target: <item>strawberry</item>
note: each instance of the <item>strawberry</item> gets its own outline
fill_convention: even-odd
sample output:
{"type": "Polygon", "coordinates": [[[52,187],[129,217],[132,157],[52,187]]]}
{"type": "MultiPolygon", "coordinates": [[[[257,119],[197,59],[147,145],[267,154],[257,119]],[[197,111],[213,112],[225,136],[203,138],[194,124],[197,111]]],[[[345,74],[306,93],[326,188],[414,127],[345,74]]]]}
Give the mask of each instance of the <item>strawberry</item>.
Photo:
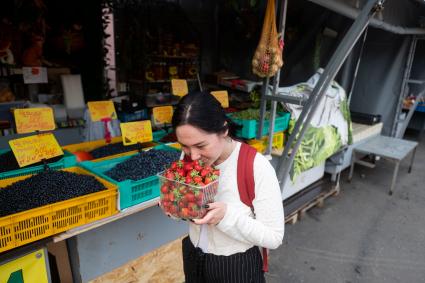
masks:
{"type": "Polygon", "coordinates": [[[199,171],[198,171],[194,169],[190,171],[189,174],[191,177],[199,176],[199,171]]]}
{"type": "Polygon", "coordinates": [[[200,172],[200,176],[203,177],[204,177],[209,174],[210,171],[206,168],[202,169],[200,172]]]}
{"type": "Polygon", "coordinates": [[[173,180],[175,176],[175,174],[171,171],[167,170],[164,176],[165,176],[165,178],[173,180]]]}
{"type": "Polygon", "coordinates": [[[168,199],[172,202],[176,201],[175,200],[175,196],[173,192],[169,192],[171,193],[168,193],[168,199]]]}
{"type": "Polygon", "coordinates": [[[192,192],[189,192],[184,196],[188,203],[193,202],[197,201],[196,200],[196,197],[195,196],[192,192]]]}
{"type": "Polygon", "coordinates": [[[162,190],[160,191],[164,194],[168,193],[169,188],[168,187],[167,185],[162,185],[160,190],[162,190]]]}
{"type": "Polygon", "coordinates": [[[206,177],[204,180],[205,185],[206,185],[212,182],[212,181],[211,177],[206,177]]]}
{"type": "Polygon", "coordinates": [[[218,176],[220,176],[220,170],[216,169],[212,171],[212,174],[218,176]]]}
{"type": "Polygon", "coordinates": [[[202,177],[200,176],[194,176],[193,178],[193,182],[198,185],[201,183],[202,183],[202,177]]]}
{"type": "Polygon", "coordinates": [[[171,163],[170,169],[175,170],[177,167],[177,162],[175,161],[171,163]]]}
{"type": "Polygon", "coordinates": [[[190,171],[195,167],[191,164],[193,163],[186,163],[183,168],[186,172],[190,171]]]}
{"type": "Polygon", "coordinates": [[[197,164],[195,165],[193,165],[193,169],[199,172],[203,169],[201,165],[197,164]]]}
{"type": "Polygon", "coordinates": [[[180,186],[178,190],[180,194],[184,195],[185,194],[186,194],[188,189],[187,186],[181,185],[183,186],[180,186]]]}
{"type": "Polygon", "coordinates": [[[184,218],[186,218],[190,217],[190,212],[188,208],[182,208],[181,211],[181,216],[184,218]]]}
{"type": "Polygon", "coordinates": [[[177,168],[175,172],[176,172],[176,177],[185,177],[185,173],[183,169],[181,168],[177,168]]]}
{"type": "Polygon", "coordinates": [[[191,176],[187,175],[185,178],[185,183],[188,184],[192,183],[192,181],[193,181],[191,176]]]}

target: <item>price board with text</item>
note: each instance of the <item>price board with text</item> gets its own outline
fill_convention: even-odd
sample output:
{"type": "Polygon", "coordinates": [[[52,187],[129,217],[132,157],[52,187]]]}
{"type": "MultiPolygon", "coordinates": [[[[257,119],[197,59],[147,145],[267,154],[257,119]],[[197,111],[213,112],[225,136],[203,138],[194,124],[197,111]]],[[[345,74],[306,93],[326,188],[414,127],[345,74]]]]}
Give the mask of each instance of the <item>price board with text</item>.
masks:
{"type": "Polygon", "coordinates": [[[45,133],[12,140],[9,141],[9,144],[20,167],[27,166],[41,161],[45,159],[48,159],[62,155],[64,154],[53,134],[49,133],[45,133]]]}
{"type": "Polygon", "coordinates": [[[87,103],[91,118],[92,122],[102,121],[100,120],[108,118],[112,119],[116,119],[118,117],[117,116],[114,105],[112,101],[92,101],[87,103]]]}
{"type": "Polygon", "coordinates": [[[224,108],[228,108],[229,106],[228,92],[224,90],[225,91],[212,91],[211,94],[220,102],[222,107],[224,108]]]}
{"type": "Polygon", "coordinates": [[[123,144],[126,145],[131,145],[139,143],[149,142],[153,140],[152,128],[150,120],[141,121],[124,123],[120,124],[122,136],[123,144]]]}
{"type": "Polygon", "coordinates": [[[29,133],[37,131],[45,131],[54,130],[56,127],[54,119],[53,110],[50,108],[27,108],[25,109],[15,109],[14,112],[15,121],[17,133],[29,133]]]}
{"type": "Polygon", "coordinates": [[[171,106],[163,106],[159,107],[154,107],[152,110],[153,117],[155,125],[156,124],[162,124],[171,123],[172,121],[173,111],[173,107],[171,106]]]}
{"type": "Polygon", "coordinates": [[[189,93],[188,88],[187,81],[182,79],[172,79],[171,81],[172,89],[172,94],[182,97],[189,93]]]}
{"type": "Polygon", "coordinates": [[[47,253],[45,249],[40,249],[22,256],[15,258],[4,263],[0,263],[0,282],[11,283],[30,283],[34,282],[41,283],[46,283],[50,282],[50,273],[48,263],[47,253]]]}

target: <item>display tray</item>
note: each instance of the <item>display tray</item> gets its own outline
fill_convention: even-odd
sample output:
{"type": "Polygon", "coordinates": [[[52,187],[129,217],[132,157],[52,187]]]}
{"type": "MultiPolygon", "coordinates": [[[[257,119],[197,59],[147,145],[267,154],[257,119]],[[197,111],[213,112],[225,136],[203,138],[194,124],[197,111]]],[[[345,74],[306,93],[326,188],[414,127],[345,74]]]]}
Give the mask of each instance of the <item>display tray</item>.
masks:
{"type": "MultiPolygon", "coordinates": [[[[150,176],[146,178],[138,180],[131,180],[117,181],[106,175],[105,173],[117,165],[129,159],[136,154],[124,156],[108,160],[97,162],[88,161],[81,163],[81,166],[98,176],[109,181],[118,187],[119,193],[117,206],[119,210],[121,210],[141,203],[150,200],[159,196],[159,181],[157,176],[150,176]]],[[[172,150],[179,151],[175,148],[164,145],[154,146],[154,149],[165,150],[172,150]]]]}
{"type": "MultiPolygon", "coordinates": [[[[117,191],[117,186],[108,181],[96,176],[94,177],[105,186],[107,190],[102,191],[40,207],[21,212],[0,218],[0,253],[68,230],[73,228],[99,220],[117,213],[116,205],[117,191]]],[[[0,180],[0,187],[4,187],[27,178],[32,174],[0,180]]],[[[95,175],[80,167],[72,167],[60,170],[81,174],[90,175],[95,175]]]]}

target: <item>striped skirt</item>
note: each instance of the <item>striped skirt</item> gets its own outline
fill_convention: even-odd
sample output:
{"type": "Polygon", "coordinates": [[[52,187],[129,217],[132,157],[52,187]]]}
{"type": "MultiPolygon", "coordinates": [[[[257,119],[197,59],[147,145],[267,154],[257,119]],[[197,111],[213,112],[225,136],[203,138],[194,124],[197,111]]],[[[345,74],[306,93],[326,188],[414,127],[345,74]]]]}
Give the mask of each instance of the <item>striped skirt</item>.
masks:
{"type": "Polygon", "coordinates": [[[189,238],[187,237],[183,239],[182,245],[185,280],[186,283],[239,283],[261,283],[265,282],[264,273],[262,270],[262,258],[259,248],[255,246],[242,253],[239,253],[228,256],[219,256],[207,253],[203,253],[200,248],[195,248],[189,238]]]}

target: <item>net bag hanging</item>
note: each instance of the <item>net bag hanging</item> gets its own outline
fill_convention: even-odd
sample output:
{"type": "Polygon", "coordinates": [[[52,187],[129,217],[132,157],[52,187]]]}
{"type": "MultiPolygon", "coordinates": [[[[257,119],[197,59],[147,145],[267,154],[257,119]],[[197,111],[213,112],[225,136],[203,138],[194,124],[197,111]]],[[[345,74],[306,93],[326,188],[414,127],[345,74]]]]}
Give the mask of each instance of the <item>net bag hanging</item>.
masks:
{"type": "Polygon", "coordinates": [[[280,67],[282,67],[283,63],[282,56],[283,44],[283,40],[279,36],[277,32],[275,16],[275,0],[268,0],[260,41],[257,47],[256,51],[252,60],[252,72],[260,77],[271,77],[275,75],[280,67]]]}

